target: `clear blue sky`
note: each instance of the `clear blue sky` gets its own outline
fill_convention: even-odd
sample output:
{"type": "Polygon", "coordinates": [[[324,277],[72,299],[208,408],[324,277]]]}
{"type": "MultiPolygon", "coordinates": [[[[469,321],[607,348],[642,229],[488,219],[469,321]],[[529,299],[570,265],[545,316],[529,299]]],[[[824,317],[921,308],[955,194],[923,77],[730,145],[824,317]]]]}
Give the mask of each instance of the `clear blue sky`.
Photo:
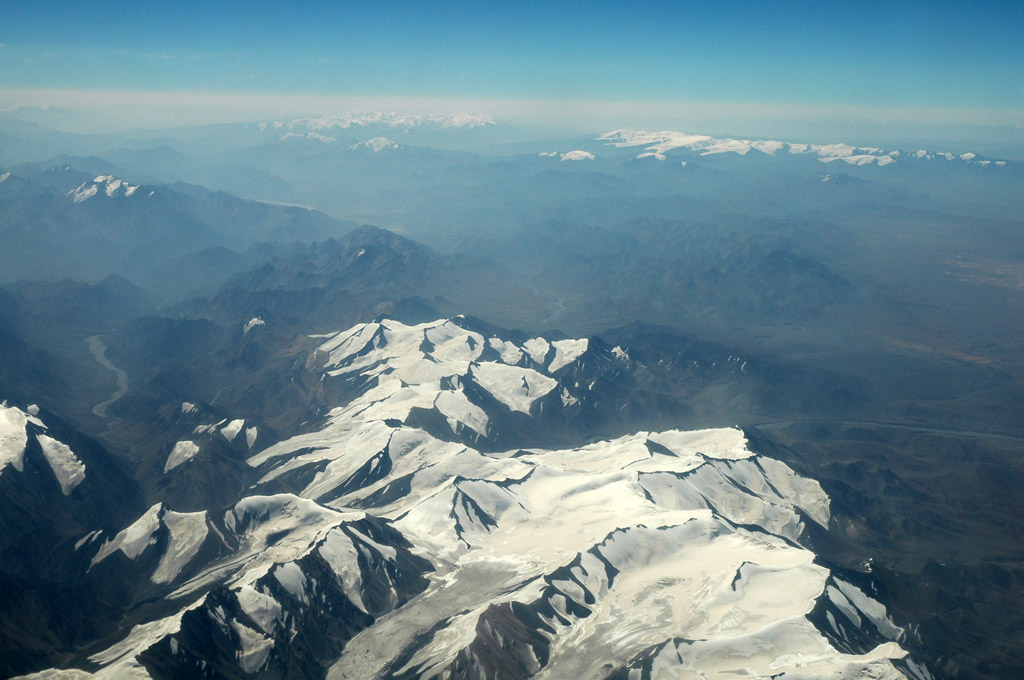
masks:
{"type": "Polygon", "coordinates": [[[1024,0],[1005,2],[656,2],[638,3],[438,2],[306,2],[290,7],[268,2],[159,2],[115,3],[47,2],[6,2],[0,12],[0,89],[127,90],[454,98],[766,103],[788,105],[911,107],[1024,111],[1024,0]]]}

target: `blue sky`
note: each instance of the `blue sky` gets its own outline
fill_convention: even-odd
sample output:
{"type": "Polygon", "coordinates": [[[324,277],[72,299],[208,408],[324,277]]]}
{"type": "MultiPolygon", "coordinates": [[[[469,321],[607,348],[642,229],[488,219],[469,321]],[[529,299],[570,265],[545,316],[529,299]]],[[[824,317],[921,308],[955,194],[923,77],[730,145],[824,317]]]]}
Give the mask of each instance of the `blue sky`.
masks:
{"type": "Polygon", "coordinates": [[[0,13],[0,90],[172,92],[336,97],[501,100],[703,103],[866,109],[897,111],[972,110],[983,125],[1024,119],[1024,1],[988,3],[932,2],[781,2],[771,6],[751,2],[545,3],[307,2],[296,8],[265,2],[94,3],[48,2],[7,3],[0,13]]]}

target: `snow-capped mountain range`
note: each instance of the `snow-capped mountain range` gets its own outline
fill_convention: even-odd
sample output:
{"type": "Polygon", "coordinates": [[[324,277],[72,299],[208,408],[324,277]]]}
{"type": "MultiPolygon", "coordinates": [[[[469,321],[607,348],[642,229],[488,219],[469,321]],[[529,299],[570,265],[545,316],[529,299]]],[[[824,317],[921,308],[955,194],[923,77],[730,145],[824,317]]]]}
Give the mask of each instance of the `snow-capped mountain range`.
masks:
{"type": "Polygon", "coordinates": [[[305,130],[322,133],[331,130],[377,126],[383,126],[400,129],[406,129],[424,127],[457,128],[469,129],[496,125],[495,119],[485,115],[462,112],[446,114],[411,114],[395,112],[373,112],[363,113],[350,112],[329,114],[292,120],[260,123],[260,129],[289,130],[305,130]]]}
{"type": "MultiPolygon", "coordinates": [[[[819,161],[826,163],[841,161],[851,165],[864,165],[873,164],[884,166],[895,162],[908,153],[897,150],[886,150],[879,147],[855,147],[844,143],[826,144],[791,143],[772,140],[755,140],[724,138],[674,131],[651,132],[643,130],[619,129],[602,134],[597,139],[608,145],[619,147],[644,147],[643,152],[637,155],[636,159],[651,158],[658,160],[666,160],[668,152],[679,149],[697,153],[701,156],[730,153],[734,153],[742,156],[754,150],[770,156],[778,154],[806,154],[818,157],[819,161]]],[[[914,158],[957,160],[982,166],[990,165],[1005,166],[1006,161],[984,159],[971,152],[959,154],[921,150],[909,153],[914,158]]]]}
{"type": "MultiPolygon", "coordinates": [[[[159,502],[123,527],[86,533],[74,545],[87,580],[129,569],[148,580],[147,591],[119,636],[90,652],[80,671],[48,671],[34,677],[289,677],[388,678],[753,677],[930,678],[905,650],[908,631],[891,620],[866,575],[833,570],[812,550],[810,537],[830,531],[830,500],[817,482],[800,476],[784,463],[753,452],[740,429],[647,432],[549,447],[503,447],[522,430],[570,417],[604,397],[597,376],[601,370],[630,370],[629,351],[585,339],[512,339],[457,317],[413,326],[386,319],[322,336],[304,361],[330,408],[308,427],[267,446],[243,419],[216,422],[200,434],[245,442],[250,473],[244,493],[227,508],[181,513],[159,502]]],[[[5,419],[3,457],[14,461],[28,414],[5,419]]],[[[199,463],[179,441],[170,450],[163,474],[176,475],[199,463]]],[[[196,405],[185,403],[180,417],[196,416],[196,405]]]]}

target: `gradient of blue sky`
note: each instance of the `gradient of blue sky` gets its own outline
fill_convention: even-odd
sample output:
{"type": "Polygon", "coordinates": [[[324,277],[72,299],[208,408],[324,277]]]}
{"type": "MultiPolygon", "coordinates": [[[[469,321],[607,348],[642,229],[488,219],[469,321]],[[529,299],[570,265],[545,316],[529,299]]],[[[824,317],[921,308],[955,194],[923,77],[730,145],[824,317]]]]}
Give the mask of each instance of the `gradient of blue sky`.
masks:
{"type": "Polygon", "coordinates": [[[146,2],[115,4],[48,2],[5,3],[0,16],[0,89],[142,90],[446,98],[758,103],[842,107],[914,107],[1024,111],[1024,1],[1008,2],[792,2],[502,3],[438,2],[307,2],[293,8],[270,2],[146,2]]]}

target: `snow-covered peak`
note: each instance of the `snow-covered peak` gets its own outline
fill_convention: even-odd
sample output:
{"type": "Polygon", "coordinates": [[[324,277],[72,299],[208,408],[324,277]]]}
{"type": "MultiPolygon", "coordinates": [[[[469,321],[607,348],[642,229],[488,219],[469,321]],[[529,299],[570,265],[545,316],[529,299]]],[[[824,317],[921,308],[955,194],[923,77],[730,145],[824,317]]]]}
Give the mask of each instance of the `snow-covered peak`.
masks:
{"type": "Polygon", "coordinates": [[[581,150],[574,150],[561,154],[561,161],[573,161],[594,160],[595,158],[594,154],[581,150]]]}
{"type": "MultiPolygon", "coordinates": [[[[175,580],[179,574],[199,552],[211,529],[206,512],[178,513],[157,502],[133,523],[102,544],[90,562],[91,569],[119,551],[130,560],[136,560],[151,547],[160,542],[160,534],[165,535],[163,551],[156,568],[150,576],[151,581],[158,584],[169,583],[175,580]]],[[[87,542],[92,543],[94,537],[87,542]]]]}
{"type": "Polygon", "coordinates": [[[36,427],[34,437],[42,455],[52,472],[63,494],[67,497],[86,477],[86,467],[68,445],[51,436],[46,425],[37,417],[38,409],[30,405],[25,411],[0,401],[0,474],[4,474],[8,466],[21,473],[24,469],[26,452],[30,443],[30,424],[36,427]]]}
{"type": "Polygon", "coordinates": [[[273,128],[289,130],[302,129],[313,131],[323,131],[380,125],[400,129],[407,129],[421,127],[460,128],[467,129],[492,126],[497,123],[489,116],[462,112],[447,114],[405,114],[397,112],[370,112],[368,113],[338,113],[271,123],[273,128]]]}
{"type": "Polygon", "coordinates": [[[243,329],[243,334],[247,334],[256,327],[266,325],[264,320],[260,316],[254,317],[244,324],[243,329]]]}
{"type": "Polygon", "coordinates": [[[132,196],[140,186],[130,184],[122,179],[109,175],[101,175],[90,181],[84,182],[68,193],[75,203],[79,203],[101,194],[111,198],[132,196]]]}
{"type": "Polygon", "coordinates": [[[575,150],[564,153],[560,153],[556,151],[544,152],[539,152],[537,157],[546,158],[558,158],[562,161],[572,161],[595,160],[595,154],[582,150],[575,150]]]}
{"type": "Polygon", "coordinates": [[[354,150],[362,148],[368,149],[376,153],[382,151],[398,149],[400,145],[396,142],[383,136],[379,136],[368,140],[354,144],[349,148],[354,150]]]}

